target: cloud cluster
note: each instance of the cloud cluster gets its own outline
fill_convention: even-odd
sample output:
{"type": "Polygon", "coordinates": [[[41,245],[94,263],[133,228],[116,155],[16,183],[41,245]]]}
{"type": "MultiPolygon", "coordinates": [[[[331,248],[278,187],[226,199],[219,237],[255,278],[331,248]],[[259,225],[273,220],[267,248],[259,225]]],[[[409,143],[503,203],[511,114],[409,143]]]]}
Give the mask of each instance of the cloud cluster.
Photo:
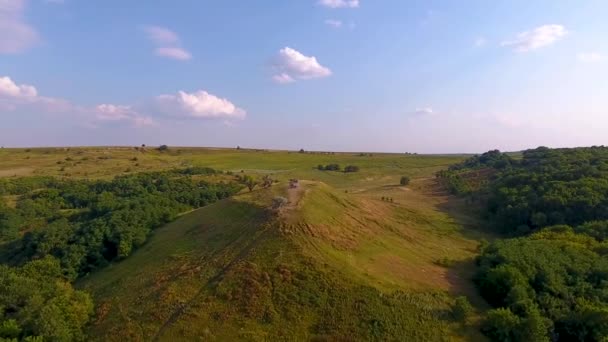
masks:
{"type": "Polygon", "coordinates": [[[285,47],[278,52],[273,65],[275,72],[273,76],[273,80],[278,83],[289,83],[294,82],[297,80],[304,80],[327,77],[331,75],[332,73],[330,69],[320,64],[314,56],[307,56],[296,50],[289,47],[285,47]]]}
{"type": "Polygon", "coordinates": [[[40,96],[35,86],[24,84],[18,85],[9,77],[0,77],[0,111],[6,112],[20,110],[43,113],[60,112],[68,115],[75,120],[80,120],[84,125],[92,127],[110,123],[118,124],[127,123],[138,126],[158,125],[157,119],[169,119],[174,120],[182,118],[231,120],[242,119],[246,116],[246,112],[227,99],[218,97],[203,90],[196,91],[191,93],[180,91],[175,94],[157,96],[137,105],[121,105],[105,103],[90,107],[79,106],[65,100],[57,98],[40,96]]]}
{"type": "Polygon", "coordinates": [[[26,50],[38,42],[39,36],[36,30],[25,22],[23,15],[25,4],[25,0],[0,0],[0,54],[15,54],[26,50]]]}
{"type": "Polygon", "coordinates": [[[568,32],[565,27],[561,25],[552,24],[550,25],[543,25],[532,30],[519,33],[514,39],[508,40],[501,43],[502,46],[511,47],[520,52],[525,52],[548,46],[552,44],[567,35],[568,32]]]}
{"type": "Polygon", "coordinates": [[[359,0],[319,0],[318,3],[319,5],[330,8],[355,8],[359,7],[359,0]]]}
{"type": "Polygon", "coordinates": [[[157,45],[155,52],[157,56],[169,58],[182,61],[188,60],[192,58],[191,53],[185,49],[181,47],[180,38],[176,33],[166,28],[158,26],[146,26],[142,28],[150,41],[157,45]]]}

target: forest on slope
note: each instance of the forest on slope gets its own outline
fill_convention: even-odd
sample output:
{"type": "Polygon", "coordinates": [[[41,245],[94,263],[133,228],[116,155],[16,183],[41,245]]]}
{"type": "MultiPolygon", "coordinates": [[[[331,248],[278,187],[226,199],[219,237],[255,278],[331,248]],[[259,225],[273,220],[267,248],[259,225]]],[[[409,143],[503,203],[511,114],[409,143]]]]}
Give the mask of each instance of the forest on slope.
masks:
{"type": "Polygon", "coordinates": [[[608,147],[558,149],[540,148],[524,151],[520,158],[513,158],[498,151],[491,151],[471,158],[437,174],[441,182],[454,193],[465,197],[479,206],[490,227],[506,236],[486,246],[477,260],[478,269],[475,281],[483,297],[495,308],[485,314],[482,331],[494,341],[604,341],[608,335],[608,147]]]}

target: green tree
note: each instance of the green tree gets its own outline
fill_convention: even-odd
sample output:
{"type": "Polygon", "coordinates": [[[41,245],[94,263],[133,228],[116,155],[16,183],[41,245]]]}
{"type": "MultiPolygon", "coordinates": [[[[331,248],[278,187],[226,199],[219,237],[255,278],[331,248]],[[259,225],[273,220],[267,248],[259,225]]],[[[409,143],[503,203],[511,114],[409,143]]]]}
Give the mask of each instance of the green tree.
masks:
{"type": "Polygon", "coordinates": [[[407,176],[402,176],[400,180],[400,185],[405,186],[407,186],[410,182],[410,178],[407,176]]]}

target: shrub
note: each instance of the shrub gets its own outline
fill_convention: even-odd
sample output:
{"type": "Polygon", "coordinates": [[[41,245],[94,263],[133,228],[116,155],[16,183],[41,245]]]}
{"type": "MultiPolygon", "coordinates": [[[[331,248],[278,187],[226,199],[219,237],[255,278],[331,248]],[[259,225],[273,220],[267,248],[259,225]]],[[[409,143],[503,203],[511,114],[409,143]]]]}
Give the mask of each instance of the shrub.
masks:
{"type": "Polygon", "coordinates": [[[158,150],[161,151],[165,151],[169,149],[170,148],[166,145],[163,145],[159,146],[158,150]]]}
{"type": "Polygon", "coordinates": [[[405,186],[409,184],[410,182],[410,178],[407,176],[402,176],[400,180],[400,185],[405,186]]]}
{"type": "Polygon", "coordinates": [[[349,165],[345,167],[344,172],[348,173],[353,172],[357,172],[359,171],[359,167],[354,165],[349,165]]]}
{"type": "Polygon", "coordinates": [[[458,321],[462,322],[466,322],[467,318],[471,315],[473,311],[473,307],[465,296],[460,296],[456,298],[456,300],[451,310],[454,318],[458,321]]]}

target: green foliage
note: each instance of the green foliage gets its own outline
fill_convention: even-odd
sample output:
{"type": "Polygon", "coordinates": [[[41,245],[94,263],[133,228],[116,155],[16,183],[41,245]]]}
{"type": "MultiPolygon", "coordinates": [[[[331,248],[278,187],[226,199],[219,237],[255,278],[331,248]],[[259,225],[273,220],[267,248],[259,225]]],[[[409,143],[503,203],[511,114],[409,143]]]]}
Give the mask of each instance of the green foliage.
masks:
{"type": "Polygon", "coordinates": [[[353,165],[349,165],[345,167],[344,170],[345,173],[357,172],[361,169],[357,166],[353,165]]]}
{"type": "Polygon", "coordinates": [[[46,340],[67,341],[75,341],[84,340],[83,328],[89,320],[93,310],[92,301],[86,293],[74,290],[68,282],[62,277],[59,262],[52,258],[48,257],[43,259],[32,261],[19,268],[11,268],[4,265],[0,266],[0,320],[0,339],[16,339],[33,340],[37,338],[46,340]]]}
{"type": "MultiPolygon", "coordinates": [[[[564,340],[572,338],[579,340],[595,340],[593,336],[606,336],[608,301],[608,261],[588,247],[596,246],[600,243],[583,235],[573,233],[573,230],[557,227],[528,237],[497,241],[486,248],[479,260],[480,267],[477,282],[482,294],[492,305],[508,309],[525,322],[528,333],[546,336],[551,328],[564,340]],[[548,323],[539,317],[547,317],[548,323]]],[[[506,315],[502,310],[500,315],[506,315]]],[[[521,342],[526,339],[516,339],[521,342]]]]}
{"type": "Polygon", "coordinates": [[[240,179],[240,183],[247,187],[250,192],[254,190],[255,186],[259,185],[258,184],[258,182],[253,176],[249,175],[243,175],[243,176],[238,179],[240,179]]]}
{"type": "Polygon", "coordinates": [[[216,171],[206,168],[191,168],[166,172],[142,173],[117,177],[110,181],[82,181],[38,179],[19,178],[4,182],[4,188],[13,193],[21,190],[15,209],[0,204],[0,238],[11,243],[5,246],[2,258],[16,264],[50,255],[59,259],[64,272],[72,279],[86,274],[115,260],[125,258],[145,242],[153,229],[169,222],[182,212],[209,204],[238,192],[241,188],[235,184],[218,183],[214,184],[194,179],[189,176],[212,174],[216,171]],[[19,232],[25,232],[19,239],[19,232]]]}
{"type": "MultiPolygon", "coordinates": [[[[327,171],[340,171],[341,169],[340,165],[338,164],[328,164],[324,166],[322,165],[318,165],[318,170],[327,171]]],[[[356,171],[352,171],[350,172],[354,172],[356,171]]]]}
{"type": "Polygon", "coordinates": [[[410,181],[410,177],[406,176],[402,176],[400,179],[400,185],[405,186],[409,185],[410,181]]]}
{"type": "Polygon", "coordinates": [[[470,317],[473,312],[473,307],[465,296],[457,297],[453,306],[452,307],[452,314],[455,319],[460,322],[465,322],[470,317]]]}
{"type": "Polygon", "coordinates": [[[160,145],[158,149],[158,150],[162,152],[163,151],[165,151],[169,149],[170,148],[166,145],[160,145]]]}

